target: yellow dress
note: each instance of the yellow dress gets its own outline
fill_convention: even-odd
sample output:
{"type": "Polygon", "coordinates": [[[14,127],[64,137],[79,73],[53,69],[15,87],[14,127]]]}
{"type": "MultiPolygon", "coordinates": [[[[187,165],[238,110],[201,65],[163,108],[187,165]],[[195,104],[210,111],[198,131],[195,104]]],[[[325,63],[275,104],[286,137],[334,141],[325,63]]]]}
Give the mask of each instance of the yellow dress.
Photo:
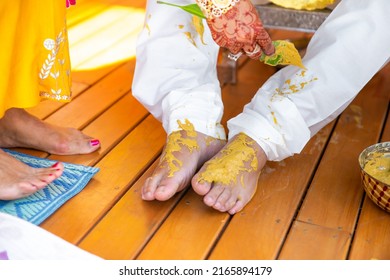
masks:
{"type": "Polygon", "coordinates": [[[10,1],[0,0],[0,38],[1,42],[0,63],[0,119],[6,110],[13,107],[26,108],[35,106],[43,99],[51,99],[66,102],[71,100],[71,79],[69,50],[66,26],[66,6],[64,0],[14,0],[10,1]]]}

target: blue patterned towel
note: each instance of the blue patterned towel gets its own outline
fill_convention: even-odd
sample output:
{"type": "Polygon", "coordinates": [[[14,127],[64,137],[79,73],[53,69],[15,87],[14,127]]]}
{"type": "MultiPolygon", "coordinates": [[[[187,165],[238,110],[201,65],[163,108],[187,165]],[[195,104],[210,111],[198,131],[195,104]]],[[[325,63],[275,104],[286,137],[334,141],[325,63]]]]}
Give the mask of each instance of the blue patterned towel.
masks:
{"type": "MultiPolygon", "coordinates": [[[[0,200],[0,211],[20,218],[30,222],[36,225],[38,225],[53,213],[68,200],[74,196],[82,190],[90,180],[99,170],[98,168],[68,163],[63,163],[65,168],[63,174],[57,179],[51,183],[45,188],[27,197],[15,200],[7,201],[0,200]]],[[[36,168],[52,166],[56,161],[36,157],[4,149],[5,153],[6,152],[28,165],[36,168]]]]}

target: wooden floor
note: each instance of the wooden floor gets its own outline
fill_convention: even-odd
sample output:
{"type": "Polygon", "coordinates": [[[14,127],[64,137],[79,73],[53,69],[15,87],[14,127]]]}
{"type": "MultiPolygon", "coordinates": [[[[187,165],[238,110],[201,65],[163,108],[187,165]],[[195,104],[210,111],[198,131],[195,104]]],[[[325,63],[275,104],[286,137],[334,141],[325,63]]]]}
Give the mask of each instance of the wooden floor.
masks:
{"type": "MultiPolygon", "coordinates": [[[[116,50],[130,50],[139,27],[120,24],[130,16],[125,13],[110,20],[89,22],[94,16],[105,13],[114,7],[142,14],[145,1],[109,0],[78,0],[77,6],[69,11],[69,32],[72,56],[82,55],[82,59],[75,67],[73,75],[75,98],[70,104],[63,104],[47,101],[29,111],[35,115],[51,123],[75,127],[101,140],[102,146],[99,151],[89,155],[71,156],[55,156],[36,151],[19,150],[30,154],[73,163],[95,166],[101,169],[81,193],[70,200],[43,223],[41,227],[88,251],[106,259],[363,259],[390,259],[390,215],[377,207],[365,196],[360,180],[358,155],[365,147],[381,141],[390,141],[390,118],[388,114],[390,91],[390,67],[383,68],[363,90],[341,116],[313,137],[301,154],[280,162],[268,162],[258,183],[258,191],[245,210],[233,216],[210,209],[202,203],[202,198],[189,189],[166,202],[143,202],[140,197],[140,188],[146,177],[150,175],[162,150],[166,137],[161,125],[132,97],[131,86],[135,62],[134,57],[90,70],[77,70],[102,58],[112,57],[116,50]],[[113,34],[112,30],[117,30],[118,36],[101,41],[98,35],[113,34]],[[90,41],[88,49],[82,46],[90,41]]],[[[255,61],[241,61],[236,85],[223,85],[223,97],[226,109],[224,122],[241,111],[244,104],[248,102],[259,87],[276,69],[255,61]]],[[[304,34],[272,31],[274,36],[308,36],[304,34]]]]}

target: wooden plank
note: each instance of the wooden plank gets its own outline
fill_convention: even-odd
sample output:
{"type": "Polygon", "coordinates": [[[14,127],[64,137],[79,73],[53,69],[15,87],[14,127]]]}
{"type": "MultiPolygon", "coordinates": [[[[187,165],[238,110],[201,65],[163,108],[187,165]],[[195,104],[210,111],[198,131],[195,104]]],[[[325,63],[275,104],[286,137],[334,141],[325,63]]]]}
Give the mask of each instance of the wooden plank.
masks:
{"type": "MultiPolygon", "coordinates": [[[[77,42],[83,38],[83,36],[73,36],[73,32],[80,29],[76,29],[83,21],[87,21],[98,14],[102,13],[108,9],[114,0],[95,0],[93,1],[78,1],[76,6],[74,6],[67,10],[67,18],[68,34],[72,64],[73,68],[77,63],[75,63],[73,58],[75,53],[73,47],[77,42]]],[[[84,73],[81,75],[77,72],[72,73],[73,82],[80,82],[88,85],[92,85],[96,81],[100,79],[120,65],[116,65],[111,67],[95,69],[91,69],[90,73],[94,73],[91,75],[84,73]]],[[[93,31],[89,30],[90,29],[85,30],[81,29],[82,30],[87,32],[87,35],[93,31]]]]}
{"type": "Polygon", "coordinates": [[[376,205],[366,196],[364,202],[362,211],[352,245],[351,251],[348,258],[352,260],[369,260],[373,259],[390,260],[390,242],[389,238],[390,228],[390,215],[376,205]]]}
{"type": "MultiPolygon", "coordinates": [[[[377,140],[386,114],[389,97],[388,85],[384,87],[379,87],[384,81],[386,75],[378,74],[362,91],[350,106],[341,115],[318,169],[297,217],[297,221],[316,225],[353,234],[363,195],[360,179],[358,160],[358,156],[364,148],[377,140]]],[[[310,258],[320,258],[318,250],[313,248],[313,251],[306,251],[302,250],[301,244],[310,241],[319,237],[311,236],[306,239],[298,239],[301,235],[295,234],[292,228],[291,236],[284,245],[281,253],[286,259],[293,258],[287,252],[299,251],[301,255],[310,258]]],[[[337,259],[342,259],[347,257],[346,253],[333,246],[333,251],[344,255],[333,256],[337,259]]],[[[327,243],[323,239],[320,244],[327,243]]]]}
{"type": "Polygon", "coordinates": [[[71,199],[40,225],[45,229],[74,244],[78,243],[89,231],[107,212],[139,177],[150,164],[154,161],[161,151],[161,148],[165,142],[165,133],[162,128],[160,123],[151,116],[149,116],[100,161],[96,165],[100,170],[83,190],[76,196],[71,199]]]}
{"type": "Polygon", "coordinates": [[[303,241],[295,246],[288,246],[284,248],[279,257],[279,259],[309,260],[311,259],[320,260],[336,260],[340,259],[347,254],[351,240],[351,236],[350,233],[344,231],[301,222],[297,221],[293,224],[291,233],[287,238],[287,244],[292,239],[294,243],[298,240],[303,241]]]}
{"type": "Polygon", "coordinates": [[[64,156],[52,155],[48,158],[54,160],[92,166],[98,161],[117,144],[149,114],[143,106],[128,93],[121,99],[106,111],[90,124],[82,130],[86,135],[90,135],[100,140],[101,144],[101,148],[93,153],[85,155],[74,155],[64,156]]]}
{"type": "Polygon", "coordinates": [[[135,50],[135,42],[138,34],[143,26],[144,20],[144,12],[145,1],[138,1],[135,3],[124,0],[117,0],[115,1],[110,1],[110,5],[91,18],[86,19],[87,21],[71,27],[69,30],[70,47],[73,71],[73,81],[80,82],[88,85],[92,84],[123,64],[127,60],[134,58],[135,50]],[[105,16],[109,19],[101,18],[105,16]]]}
{"type": "Polygon", "coordinates": [[[119,259],[135,259],[157,229],[163,222],[184,192],[179,193],[170,200],[166,202],[153,201],[149,202],[143,201],[140,196],[141,188],[147,177],[151,176],[154,169],[156,168],[157,160],[140,178],[123,197],[91,231],[82,241],[78,246],[103,258],[112,260],[119,259]]]}
{"type": "Polygon", "coordinates": [[[78,66],[75,73],[81,72],[85,69],[96,69],[96,65],[99,65],[99,69],[104,68],[110,69],[111,67],[115,67],[116,65],[120,65],[124,62],[135,59],[136,47],[136,41],[140,30],[135,29],[130,33],[128,34],[114,43],[109,49],[105,49],[100,52],[96,55],[86,60],[78,66]]]}
{"type": "Polygon", "coordinates": [[[93,85],[101,79],[108,75],[110,73],[114,71],[124,65],[124,64],[125,63],[121,62],[119,63],[110,65],[106,65],[103,67],[80,71],[81,70],[75,71],[73,71],[72,76],[73,81],[86,84],[90,86],[93,85]]]}
{"type": "Polygon", "coordinates": [[[96,85],[90,88],[80,96],[65,106],[60,110],[49,116],[46,120],[47,122],[63,126],[75,127],[80,129],[84,127],[100,114],[108,108],[130,90],[133,72],[128,69],[127,65],[124,65],[109,75],[96,85]]]}
{"type": "Polygon", "coordinates": [[[90,20],[79,25],[74,28],[69,29],[69,39],[71,51],[72,67],[77,69],[79,65],[102,52],[103,51],[110,48],[115,45],[116,42],[133,33],[133,29],[137,29],[140,27],[135,25],[131,26],[128,25],[129,20],[134,16],[127,10],[115,10],[115,6],[108,9],[94,20],[90,20]]]}
{"type": "Polygon", "coordinates": [[[119,0],[93,0],[82,1],[78,0],[76,6],[71,6],[67,11],[67,22],[68,28],[79,24],[86,20],[100,13],[108,8],[112,5],[119,0]]]}
{"type": "Polygon", "coordinates": [[[229,220],[229,215],[225,213],[221,213],[206,206],[203,202],[202,198],[190,189],[161,226],[146,246],[137,259],[141,259],[145,260],[149,259],[172,260],[181,260],[202,259],[206,258],[219,234],[222,230],[225,224],[229,220]]]}

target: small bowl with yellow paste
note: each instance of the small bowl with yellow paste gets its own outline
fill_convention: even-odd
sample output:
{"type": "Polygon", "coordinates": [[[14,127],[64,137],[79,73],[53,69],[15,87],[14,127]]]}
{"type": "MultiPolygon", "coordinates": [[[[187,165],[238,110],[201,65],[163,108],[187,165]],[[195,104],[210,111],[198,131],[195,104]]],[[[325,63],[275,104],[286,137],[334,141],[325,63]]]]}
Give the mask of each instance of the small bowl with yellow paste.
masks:
{"type": "Polygon", "coordinates": [[[369,198],[377,205],[385,211],[390,212],[390,142],[383,142],[368,147],[359,155],[359,162],[361,169],[361,177],[365,191],[369,198]]]}

